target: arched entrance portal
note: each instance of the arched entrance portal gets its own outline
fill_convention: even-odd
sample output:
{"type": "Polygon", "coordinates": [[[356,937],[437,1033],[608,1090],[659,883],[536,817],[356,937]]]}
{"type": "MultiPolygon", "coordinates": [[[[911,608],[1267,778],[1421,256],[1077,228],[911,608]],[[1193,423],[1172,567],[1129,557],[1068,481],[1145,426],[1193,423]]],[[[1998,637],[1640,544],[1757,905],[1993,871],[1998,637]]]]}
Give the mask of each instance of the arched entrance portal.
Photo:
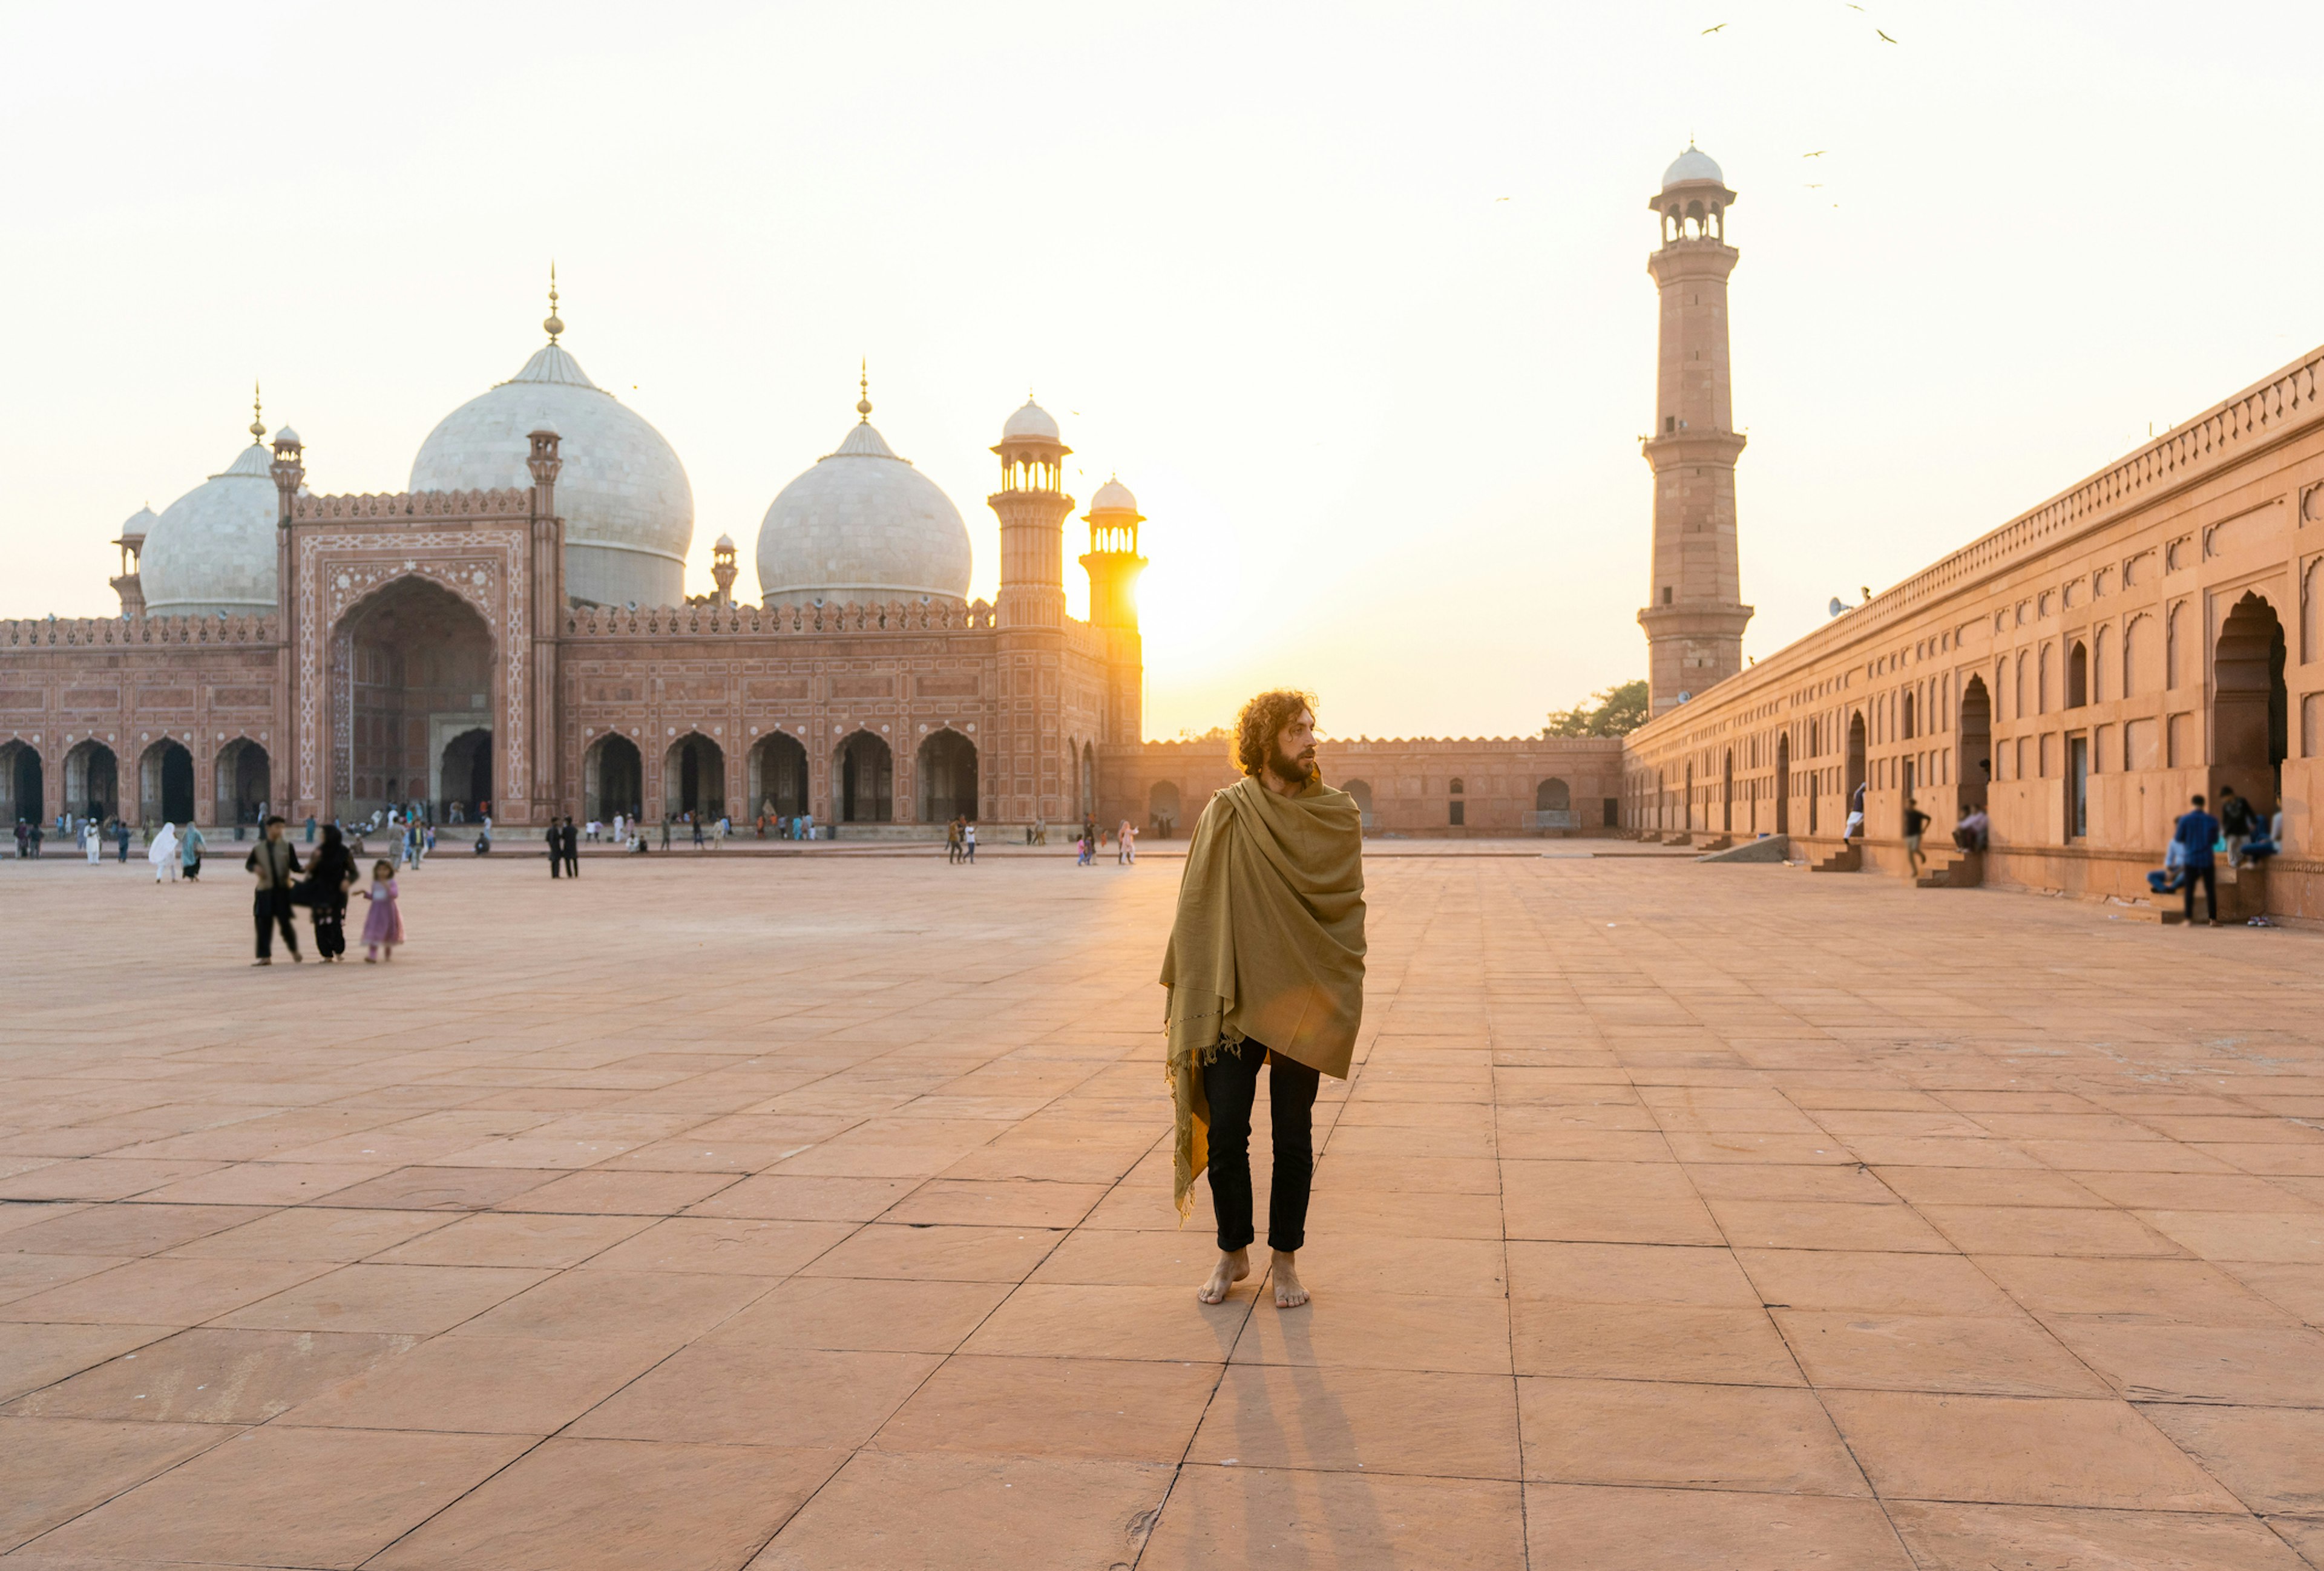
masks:
{"type": "Polygon", "coordinates": [[[493,799],[492,734],[489,728],[478,726],[458,733],[443,744],[439,752],[437,786],[430,799],[447,806],[459,802],[465,818],[474,822],[493,799]]]}
{"type": "Polygon", "coordinates": [[[585,794],[584,817],[593,821],[608,822],[617,814],[634,819],[642,811],[643,784],[641,754],[632,741],[617,734],[608,734],[591,745],[584,759],[585,794]]]}
{"type": "Polygon", "coordinates": [[[0,791],[6,795],[0,799],[0,807],[9,823],[40,821],[45,817],[42,760],[37,749],[23,742],[12,742],[0,748],[0,791]]]}
{"type": "Polygon", "coordinates": [[[1865,785],[1867,775],[1867,745],[1865,719],[1861,710],[1850,716],[1845,756],[1843,814],[1855,810],[1857,791],[1865,785]]]}
{"type": "MultiPolygon", "coordinates": [[[[1182,807],[1180,792],[1175,781],[1160,781],[1151,786],[1148,795],[1149,826],[1157,837],[1167,839],[1178,822],[1182,807]]],[[[1349,781],[1345,788],[1357,801],[1360,813],[1370,815],[1370,786],[1361,781],[1349,781]],[[1361,797],[1355,795],[1358,787],[1363,788],[1361,797]]]]}
{"type": "Polygon", "coordinates": [[[215,772],[215,822],[219,826],[257,826],[271,798],[271,763],[265,750],[249,738],[239,738],[226,744],[217,754],[215,772]]]}
{"type": "Polygon", "coordinates": [[[118,815],[118,762],[113,749],[92,739],[78,744],[68,753],[64,762],[64,797],[68,810],[77,816],[86,816],[102,824],[118,815]]]}
{"type": "Polygon", "coordinates": [[[419,578],[403,578],[364,599],[342,621],[334,642],[334,688],[349,725],[340,733],[336,811],[350,818],[419,799],[438,807],[455,796],[474,809],[478,801],[472,777],[461,780],[459,790],[444,791],[438,775],[448,743],[473,731],[490,732],[494,723],[492,697],[496,662],[491,631],[479,613],[450,591],[419,578]]]}
{"type": "Polygon", "coordinates": [[[1958,777],[1962,810],[1987,806],[1992,771],[1992,701],[1982,677],[1971,676],[1962,692],[1959,725],[1960,770],[1958,777]]]}
{"type": "Polygon", "coordinates": [[[1079,762],[1079,813],[1085,819],[1093,818],[1096,810],[1097,774],[1093,745],[1086,741],[1082,745],[1079,762]]]}
{"type": "Polygon", "coordinates": [[[886,742],[872,733],[858,730],[843,742],[835,760],[835,818],[842,823],[884,823],[892,820],[892,755],[886,742]]]}
{"type": "Polygon", "coordinates": [[[919,822],[945,824],[956,817],[973,821],[977,818],[978,762],[975,747],[960,733],[945,727],[933,732],[921,743],[917,758],[919,822]]]}
{"type": "Polygon", "coordinates": [[[1724,754],[1721,786],[1721,833],[1731,833],[1734,827],[1733,814],[1734,794],[1734,761],[1732,750],[1729,749],[1724,754]]]}
{"type": "Polygon", "coordinates": [[[2281,768],[2288,750],[2287,642],[2282,625],[2271,604],[2255,593],[2246,593],[2237,601],[2223,624],[2214,651],[2211,782],[2215,799],[2230,786],[2264,813],[2281,801],[2281,768]]]}
{"type": "Polygon", "coordinates": [[[1788,835],[1789,831],[1792,790],[1790,742],[1788,733],[1778,734],[1775,751],[1775,834],[1788,835]]]}
{"type": "Polygon", "coordinates": [[[770,733],[754,746],[750,756],[751,809],[755,815],[793,818],[807,813],[808,762],[805,748],[795,736],[779,731],[770,733]]]}
{"type": "Polygon", "coordinates": [[[194,809],[194,774],[191,753],[180,742],[165,738],[148,748],[140,761],[140,817],[143,823],[154,826],[164,821],[181,824],[192,820],[194,809]]]}
{"type": "Polygon", "coordinates": [[[672,817],[691,813],[699,820],[713,820],[725,814],[723,750],[713,741],[695,732],[678,739],[667,754],[664,766],[665,811],[672,817]]]}

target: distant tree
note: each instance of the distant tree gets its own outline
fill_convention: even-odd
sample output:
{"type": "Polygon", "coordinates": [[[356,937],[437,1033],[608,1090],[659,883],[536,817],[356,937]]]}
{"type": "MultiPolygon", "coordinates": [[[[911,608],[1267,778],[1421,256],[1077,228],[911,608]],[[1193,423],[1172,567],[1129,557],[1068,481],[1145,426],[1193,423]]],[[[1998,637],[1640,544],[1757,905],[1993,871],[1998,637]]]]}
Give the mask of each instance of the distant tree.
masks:
{"type": "Polygon", "coordinates": [[[1594,703],[1581,704],[1567,711],[1552,711],[1543,735],[1548,737],[1611,737],[1628,735],[1648,718],[1648,682],[1643,678],[1595,693],[1594,703]]]}
{"type": "Polygon", "coordinates": [[[1183,727],[1177,735],[1180,740],[1203,742],[1226,740],[1231,738],[1231,733],[1227,727],[1214,725],[1200,733],[1183,727]]]}

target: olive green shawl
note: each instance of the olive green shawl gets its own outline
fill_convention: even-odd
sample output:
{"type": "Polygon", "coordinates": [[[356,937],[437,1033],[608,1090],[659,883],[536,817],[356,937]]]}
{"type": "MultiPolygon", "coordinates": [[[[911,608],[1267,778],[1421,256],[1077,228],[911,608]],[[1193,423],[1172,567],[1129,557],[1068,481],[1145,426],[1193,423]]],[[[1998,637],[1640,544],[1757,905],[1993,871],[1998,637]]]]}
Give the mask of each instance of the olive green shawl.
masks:
{"type": "Polygon", "coordinates": [[[1174,1198],[1183,1220],[1191,1209],[1191,1186],[1207,1164],[1208,1109],[1199,1070],[1222,1048],[1235,1051],[1247,1040],[1333,1077],[1346,1078],[1360,1019],[1365,948],[1360,811],[1351,796],[1314,781],[1296,798],[1278,795],[1247,777],[1213,797],[1197,823],[1186,859],[1174,927],[1159,978],[1167,992],[1167,1074],[1173,1087],[1176,1116],[1174,1198]]]}

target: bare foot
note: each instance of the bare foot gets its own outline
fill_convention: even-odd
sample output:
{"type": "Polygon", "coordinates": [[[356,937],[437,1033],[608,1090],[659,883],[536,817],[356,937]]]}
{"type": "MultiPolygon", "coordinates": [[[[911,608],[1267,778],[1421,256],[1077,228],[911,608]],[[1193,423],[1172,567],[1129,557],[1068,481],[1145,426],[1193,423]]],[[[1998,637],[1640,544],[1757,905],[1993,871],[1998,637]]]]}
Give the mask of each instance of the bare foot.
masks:
{"type": "Polygon", "coordinates": [[[1248,1248],[1222,1253],[1213,1274],[1197,1290],[1198,1300],[1206,1304],[1219,1304],[1228,1297],[1233,1283],[1245,1280],[1250,1273],[1248,1248]]]}
{"type": "Polygon", "coordinates": [[[1276,1304],[1278,1308],[1291,1308],[1309,1303],[1310,1295],[1299,1280],[1296,1270],[1295,1254],[1276,1250],[1272,1255],[1271,1268],[1276,1304]]]}

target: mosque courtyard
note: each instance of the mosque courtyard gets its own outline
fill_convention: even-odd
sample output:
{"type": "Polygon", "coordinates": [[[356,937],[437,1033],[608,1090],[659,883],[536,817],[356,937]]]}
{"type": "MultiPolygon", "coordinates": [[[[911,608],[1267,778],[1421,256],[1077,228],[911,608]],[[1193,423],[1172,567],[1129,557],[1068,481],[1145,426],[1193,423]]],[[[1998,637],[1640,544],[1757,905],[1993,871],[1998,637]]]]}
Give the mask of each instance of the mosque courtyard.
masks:
{"type": "Polygon", "coordinates": [[[2163,929],[2105,906],[1765,867],[1586,855],[1535,842],[1379,846],[1370,863],[1370,984],[1355,1076],[1321,1104],[1305,1308],[1279,1312],[1249,1283],[1215,1308],[1193,1295],[1211,1260],[1207,1193],[1182,1232],[1171,1206],[1157,970],[1179,867],[1161,846],[1133,869],[1012,851],[969,869],[914,855],[604,858],[554,883],[533,860],[443,860],[404,880],[410,946],[392,966],[248,967],[247,882],[226,855],[199,886],[155,889],[143,864],[0,862],[0,916],[13,959],[0,1028],[0,1571],[137,1571],[163,1566],[850,1571],[856,1567],[1503,1567],[1739,1571],[2324,1566],[2324,938],[2310,931],[2163,929]]]}

